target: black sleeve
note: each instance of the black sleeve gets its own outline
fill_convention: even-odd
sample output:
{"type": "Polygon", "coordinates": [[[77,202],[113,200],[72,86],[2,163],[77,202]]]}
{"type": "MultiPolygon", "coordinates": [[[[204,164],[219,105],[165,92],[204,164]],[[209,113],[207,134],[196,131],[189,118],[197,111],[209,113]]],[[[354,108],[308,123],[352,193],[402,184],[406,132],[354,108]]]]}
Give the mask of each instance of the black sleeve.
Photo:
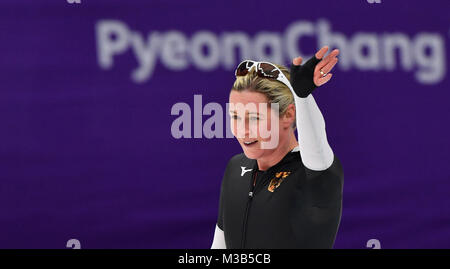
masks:
{"type": "Polygon", "coordinates": [[[299,222],[301,234],[298,235],[303,243],[302,248],[333,248],[334,242],[339,225],[342,211],[342,200],[344,176],[343,169],[339,159],[335,156],[332,164],[328,169],[321,171],[317,171],[311,170],[305,167],[306,178],[301,187],[301,197],[297,202],[299,212],[303,217],[299,222]]]}
{"type": "Polygon", "coordinates": [[[220,192],[219,205],[218,216],[217,221],[217,225],[223,232],[224,230],[223,223],[225,222],[223,221],[224,215],[224,209],[226,194],[225,196],[226,190],[226,184],[231,165],[236,156],[233,156],[229,161],[226,167],[222,180],[220,192]]]}
{"type": "Polygon", "coordinates": [[[332,165],[328,168],[326,170],[320,171],[311,170],[305,167],[306,179],[303,187],[307,195],[305,198],[310,206],[325,207],[335,203],[334,202],[342,199],[343,183],[344,177],[342,165],[335,154],[332,165]]]}
{"type": "Polygon", "coordinates": [[[223,211],[224,201],[224,194],[225,176],[222,180],[220,193],[219,204],[219,209],[218,214],[217,225],[222,231],[224,230],[223,225],[223,211]]]}

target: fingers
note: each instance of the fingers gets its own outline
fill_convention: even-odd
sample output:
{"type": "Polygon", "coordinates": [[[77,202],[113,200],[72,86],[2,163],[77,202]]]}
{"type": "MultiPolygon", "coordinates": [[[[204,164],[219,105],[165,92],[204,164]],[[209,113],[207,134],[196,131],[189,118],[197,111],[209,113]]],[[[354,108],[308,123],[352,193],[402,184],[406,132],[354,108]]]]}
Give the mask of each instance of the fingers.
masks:
{"type": "Polygon", "coordinates": [[[319,59],[323,59],[321,58],[325,55],[329,48],[327,47],[329,46],[325,46],[321,48],[315,55],[316,58],[319,59]]]}
{"type": "Polygon", "coordinates": [[[331,79],[333,73],[329,73],[334,67],[337,64],[338,60],[337,56],[339,55],[339,50],[335,49],[331,52],[324,58],[323,59],[322,58],[326,53],[328,50],[328,46],[325,46],[319,50],[316,54],[315,57],[322,60],[318,63],[315,69],[314,76],[314,82],[316,86],[320,86],[326,83],[331,79]],[[323,76],[320,72],[320,70],[321,72],[327,75],[323,76]]]}
{"type": "Polygon", "coordinates": [[[321,77],[316,80],[317,83],[314,83],[318,86],[320,86],[326,83],[331,79],[332,75],[332,73],[328,73],[325,77],[321,77]]]}
{"type": "Polygon", "coordinates": [[[303,59],[301,58],[303,57],[296,57],[298,58],[294,58],[293,61],[293,65],[301,65],[303,59]]]}
{"type": "Polygon", "coordinates": [[[335,59],[332,59],[324,66],[320,69],[319,68],[319,73],[321,69],[322,71],[322,72],[326,74],[329,73],[336,64],[338,62],[338,58],[333,58],[335,59]]]}
{"type": "Polygon", "coordinates": [[[337,55],[339,54],[339,50],[337,49],[334,50],[320,62],[317,65],[316,70],[318,70],[323,69],[325,65],[332,61],[337,60],[337,55]]]}
{"type": "MultiPolygon", "coordinates": [[[[328,46],[323,46],[315,55],[315,57],[318,59],[322,59],[317,65],[316,69],[317,71],[317,68],[321,69],[331,61],[334,61],[339,53],[339,50],[337,49],[334,50],[328,55],[323,59],[324,56],[327,52],[329,48],[328,46]]],[[[301,64],[303,60],[302,57],[296,57],[298,58],[294,58],[292,63],[297,66],[301,64]]]]}
{"type": "Polygon", "coordinates": [[[329,55],[326,56],[324,60],[330,60],[337,57],[338,54],[339,56],[339,51],[340,53],[339,49],[337,49],[333,50],[329,55]]]}

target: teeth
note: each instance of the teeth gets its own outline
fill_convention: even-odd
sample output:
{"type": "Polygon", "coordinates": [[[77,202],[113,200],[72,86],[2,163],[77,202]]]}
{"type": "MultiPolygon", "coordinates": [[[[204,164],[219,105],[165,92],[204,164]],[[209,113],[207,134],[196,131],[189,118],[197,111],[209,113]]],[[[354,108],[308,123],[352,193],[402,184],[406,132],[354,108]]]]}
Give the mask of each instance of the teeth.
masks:
{"type": "Polygon", "coordinates": [[[251,144],[257,141],[253,141],[251,142],[243,142],[247,145],[251,144]]]}

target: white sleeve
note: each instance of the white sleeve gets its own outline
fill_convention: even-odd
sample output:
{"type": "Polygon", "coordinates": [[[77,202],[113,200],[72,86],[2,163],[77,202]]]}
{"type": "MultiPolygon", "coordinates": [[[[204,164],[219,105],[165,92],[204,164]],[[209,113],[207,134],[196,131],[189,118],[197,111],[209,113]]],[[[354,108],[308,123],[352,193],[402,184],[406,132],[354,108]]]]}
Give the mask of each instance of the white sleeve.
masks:
{"type": "Polygon", "coordinates": [[[226,247],[224,233],[216,224],[215,230],[213,242],[211,248],[212,249],[226,249],[226,247]]]}
{"type": "Polygon", "coordinates": [[[325,121],[311,93],[305,98],[301,98],[295,95],[294,95],[296,110],[296,121],[299,143],[300,152],[303,163],[308,169],[318,171],[325,170],[330,167],[334,159],[334,154],[328,143],[325,128],[325,121]]]}

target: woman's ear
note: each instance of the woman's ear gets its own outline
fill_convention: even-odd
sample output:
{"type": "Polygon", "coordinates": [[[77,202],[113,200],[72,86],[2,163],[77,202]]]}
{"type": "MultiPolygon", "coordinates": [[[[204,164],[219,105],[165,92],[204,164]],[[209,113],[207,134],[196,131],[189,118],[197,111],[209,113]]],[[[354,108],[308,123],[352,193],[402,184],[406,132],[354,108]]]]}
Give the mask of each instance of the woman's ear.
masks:
{"type": "Polygon", "coordinates": [[[282,127],[286,129],[287,128],[291,127],[295,121],[296,116],[295,105],[293,104],[289,104],[282,118],[282,127]]]}

